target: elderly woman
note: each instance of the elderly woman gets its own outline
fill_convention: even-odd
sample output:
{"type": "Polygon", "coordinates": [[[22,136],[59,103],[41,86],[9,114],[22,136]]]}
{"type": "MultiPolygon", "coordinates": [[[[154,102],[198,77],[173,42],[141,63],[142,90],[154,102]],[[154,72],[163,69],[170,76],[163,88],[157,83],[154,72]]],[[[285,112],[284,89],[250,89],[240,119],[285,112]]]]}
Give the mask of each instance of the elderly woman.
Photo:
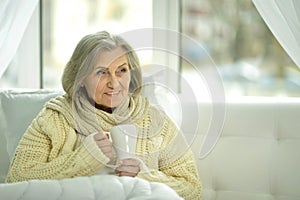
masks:
{"type": "Polygon", "coordinates": [[[71,58],[65,68],[62,79],[62,84],[66,94],[57,97],[47,102],[43,109],[28,128],[17,148],[7,178],[7,182],[13,182],[34,179],[58,179],[107,173],[113,173],[120,176],[140,177],[149,181],[162,182],[174,189],[178,194],[186,199],[200,199],[201,186],[193,155],[176,126],[165,113],[151,105],[147,99],[141,95],[142,78],[138,59],[133,49],[121,37],[109,34],[108,32],[104,31],[85,36],[78,44],[71,58]],[[137,126],[136,158],[128,158],[116,163],[113,141],[105,133],[115,126],[129,123],[137,126]],[[108,168],[113,165],[117,166],[113,169],[108,168]]]}

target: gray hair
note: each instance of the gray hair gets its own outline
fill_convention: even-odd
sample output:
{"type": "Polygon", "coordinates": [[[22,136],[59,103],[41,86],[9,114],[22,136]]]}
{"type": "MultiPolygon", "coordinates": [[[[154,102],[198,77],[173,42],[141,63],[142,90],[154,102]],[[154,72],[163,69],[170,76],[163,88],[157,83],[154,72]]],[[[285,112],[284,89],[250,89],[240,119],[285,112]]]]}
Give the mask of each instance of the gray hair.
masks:
{"type": "Polygon", "coordinates": [[[142,79],[141,70],[139,60],[135,52],[131,46],[122,38],[120,36],[111,34],[106,31],[103,31],[87,35],[80,40],[75,49],[70,59],[65,67],[62,77],[62,85],[65,92],[71,97],[80,90],[82,83],[86,76],[92,72],[94,65],[95,60],[100,53],[107,51],[111,51],[119,47],[123,48],[128,59],[129,66],[131,73],[131,77],[129,89],[129,93],[133,93],[133,96],[139,95],[141,91],[142,79]]]}

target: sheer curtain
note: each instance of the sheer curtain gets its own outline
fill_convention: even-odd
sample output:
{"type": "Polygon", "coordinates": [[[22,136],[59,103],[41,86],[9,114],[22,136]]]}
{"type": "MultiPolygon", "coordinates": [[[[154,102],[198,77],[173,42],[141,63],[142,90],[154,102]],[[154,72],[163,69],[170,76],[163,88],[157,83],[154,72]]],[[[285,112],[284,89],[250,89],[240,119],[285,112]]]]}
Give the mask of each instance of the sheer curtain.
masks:
{"type": "Polygon", "coordinates": [[[300,0],[252,0],[255,6],[267,25],[277,39],[281,45],[289,55],[298,67],[300,67],[300,0]]]}
{"type": "Polygon", "coordinates": [[[0,78],[10,63],[16,52],[22,39],[24,33],[32,15],[35,9],[38,4],[39,0],[1,0],[0,3],[0,78]]]}

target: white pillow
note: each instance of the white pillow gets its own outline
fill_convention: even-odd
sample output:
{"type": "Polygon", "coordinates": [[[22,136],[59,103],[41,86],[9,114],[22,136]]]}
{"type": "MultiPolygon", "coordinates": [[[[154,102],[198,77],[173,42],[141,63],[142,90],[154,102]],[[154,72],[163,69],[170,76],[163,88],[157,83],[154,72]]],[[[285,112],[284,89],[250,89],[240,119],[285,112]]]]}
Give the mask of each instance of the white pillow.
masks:
{"type": "Polygon", "coordinates": [[[5,124],[0,124],[0,126],[4,126],[4,135],[6,139],[7,147],[7,152],[11,161],[12,158],[19,141],[32,121],[36,116],[42,108],[45,103],[52,98],[63,93],[59,91],[42,90],[28,91],[18,91],[8,90],[0,92],[0,96],[2,107],[1,111],[4,112],[2,114],[4,117],[5,124]]]}

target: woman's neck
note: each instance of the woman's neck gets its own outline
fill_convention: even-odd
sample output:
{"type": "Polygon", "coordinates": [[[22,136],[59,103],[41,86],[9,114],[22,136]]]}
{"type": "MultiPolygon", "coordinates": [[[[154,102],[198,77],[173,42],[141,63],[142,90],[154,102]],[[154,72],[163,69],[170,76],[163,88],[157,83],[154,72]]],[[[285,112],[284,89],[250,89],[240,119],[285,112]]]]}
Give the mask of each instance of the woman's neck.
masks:
{"type": "Polygon", "coordinates": [[[108,107],[100,104],[98,104],[91,98],[86,94],[87,98],[91,105],[100,110],[104,111],[108,113],[112,113],[113,112],[115,108],[108,107]]]}
{"type": "Polygon", "coordinates": [[[98,104],[97,103],[93,101],[94,102],[91,102],[94,107],[101,110],[106,112],[109,113],[113,113],[113,112],[115,108],[106,107],[106,106],[98,104]]]}

